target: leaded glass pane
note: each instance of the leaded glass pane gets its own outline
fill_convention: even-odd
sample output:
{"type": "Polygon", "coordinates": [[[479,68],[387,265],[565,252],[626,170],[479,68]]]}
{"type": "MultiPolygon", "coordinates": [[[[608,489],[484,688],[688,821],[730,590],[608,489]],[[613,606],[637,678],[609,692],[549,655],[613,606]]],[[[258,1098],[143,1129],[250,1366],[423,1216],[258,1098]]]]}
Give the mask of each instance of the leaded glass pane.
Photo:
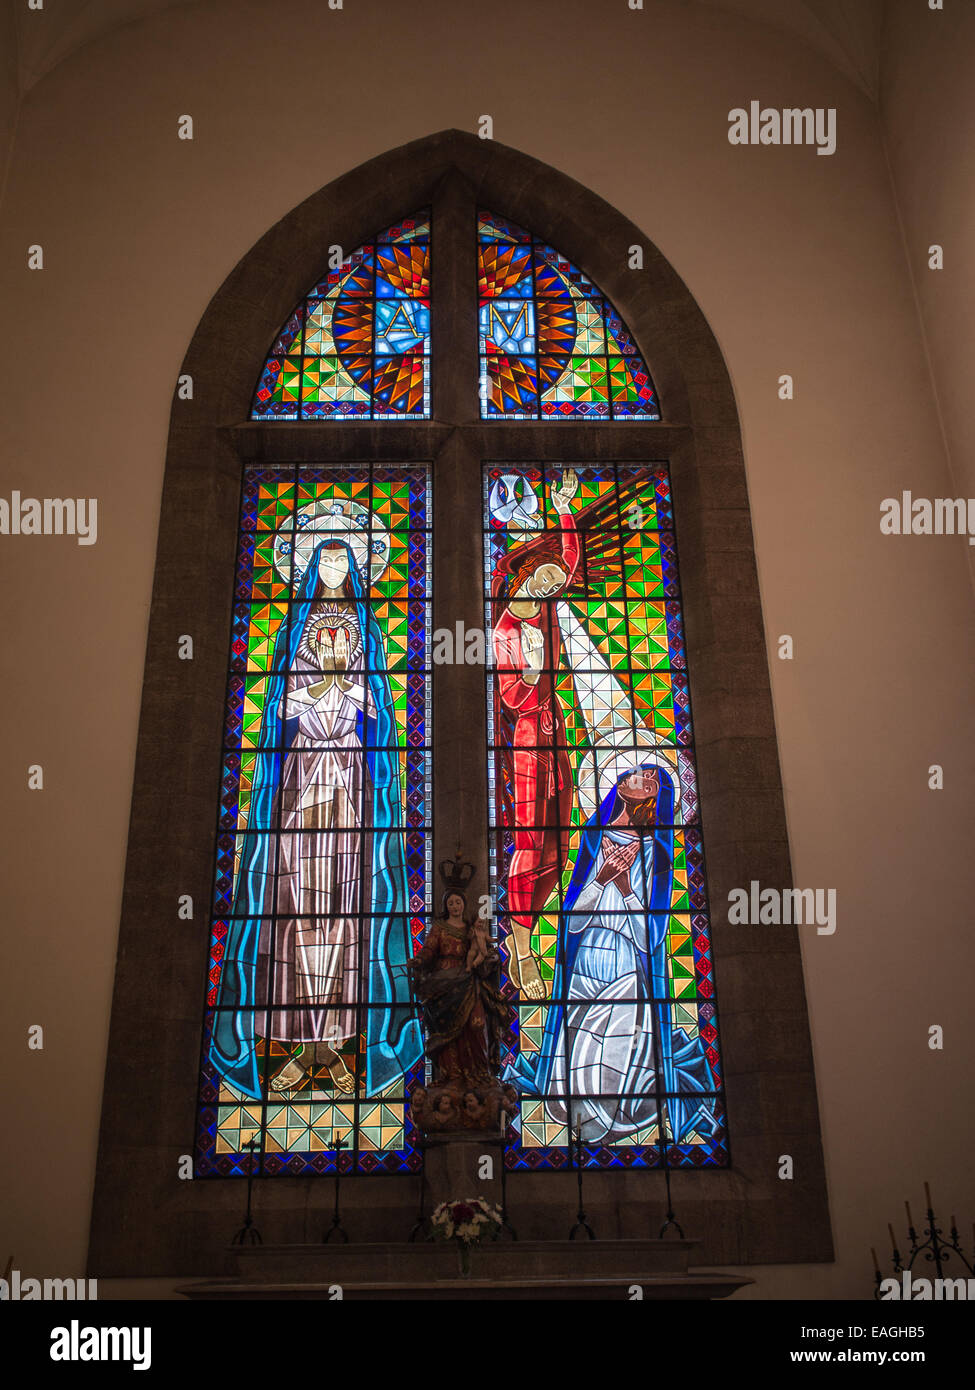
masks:
{"type": "Polygon", "coordinates": [[[252,1144],[256,1171],[269,1175],[332,1171],[339,1142],[359,1172],[416,1170],[419,1160],[404,1097],[422,1069],[420,1028],[411,1005],[406,969],[429,913],[431,796],[430,743],[430,480],[427,466],[375,464],[350,467],[249,466],[244,473],[224,742],[196,1168],[198,1176],[246,1173],[252,1144]]]}
{"type": "Polygon", "coordinates": [[[552,247],[517,226],[485,211],[479,215],[478,275],[481,418],[621,420],[661,418],[649,372],[619,314],[596,286],[576,267],[552,247]]]}
{"type": "Polygon", "coordinates": [[[422,213],[388,228],[323,275],[292,313],[275,340],[260,376],[252,407],[251,419],[427,419],[430,415],[430,224],[428,214],[422,213]]]}
{"type": "Polygon", "coordinates": [[[493,662],[488,677],[491,861],[510,997],[517,1015],[504,1075],[522,1094],[514,1163],[532,1168],[565,1166],[569,1127],[580,1125],[588,1165],[604,1166],[722,1166],[728,1159],[709,936],[709,923],[669,477],[666,465],[599,464],[577,468],[502,464],[484,467],[485,589],[493,662]]]}

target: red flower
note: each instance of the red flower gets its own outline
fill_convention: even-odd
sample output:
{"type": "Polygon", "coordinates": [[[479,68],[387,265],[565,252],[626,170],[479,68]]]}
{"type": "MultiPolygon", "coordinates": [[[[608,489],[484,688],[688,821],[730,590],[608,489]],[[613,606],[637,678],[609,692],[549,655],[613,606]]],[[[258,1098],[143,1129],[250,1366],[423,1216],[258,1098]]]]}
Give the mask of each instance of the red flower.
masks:
{"type": "Polygon", "coordinates": [[[453,1205],[451,1209],[451,1217],[455,1224],[460,1224],[472,1219],[475,1213],[473,1208],[462,1202],[458,1202],[453,1205]]]}

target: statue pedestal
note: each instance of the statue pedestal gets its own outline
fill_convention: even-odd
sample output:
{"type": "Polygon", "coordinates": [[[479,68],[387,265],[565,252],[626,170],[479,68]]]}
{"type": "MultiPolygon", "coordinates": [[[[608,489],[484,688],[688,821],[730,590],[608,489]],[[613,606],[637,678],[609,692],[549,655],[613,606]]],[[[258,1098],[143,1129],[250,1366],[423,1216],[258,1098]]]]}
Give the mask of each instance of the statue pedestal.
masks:
{"type": "Polygon", "coordinates": [[[428,1216],[440,1202],[480,1197],[491,1205],[501,1206],[501,1167],[503,1160],[502,1138],[497,1132],[484,1131],[471,1133],[428,1135],[425,1141],[425,1158],[426,1208],[428,1216]]]}
{"type": "Polygon", "coordinates": [[[517,1097],[512,1087],[493,1077],[477,1081],[440,1078],[429,1087],[414,1089],[410,1109],[411,1118],[424,1137],[424,1207],[428,1215],[442,1202],[479,1198],[500,1208],[502,1203],[502,1167],[504,1159],[503,1134],[509,1117],[517,1108],[517,1097]]]}

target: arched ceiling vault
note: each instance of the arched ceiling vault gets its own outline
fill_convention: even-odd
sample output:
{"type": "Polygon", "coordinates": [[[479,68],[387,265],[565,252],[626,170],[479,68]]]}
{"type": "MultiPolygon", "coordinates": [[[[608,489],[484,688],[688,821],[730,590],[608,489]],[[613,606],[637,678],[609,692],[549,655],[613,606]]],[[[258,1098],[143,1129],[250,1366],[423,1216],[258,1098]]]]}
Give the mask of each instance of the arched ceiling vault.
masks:
{"type": "MultiPolygon", "coordinates": [[[[877,97],[880,38],[884,0],[791,0],[693,0],[697,3],[726,11],[793,35],[825,58],[873,100],[877,97]]],[[[87,45],[124,26],[146,19],[161,11],[210,4],[214,0],[77,0],[69,5],[51,5],[42,12],[29,10],[26,4],[19,5],[13,22],[18,90],[22,96],[62,62],[87,45]]],[[[649,9],[660,0],[644,0],[649,9]]]]}

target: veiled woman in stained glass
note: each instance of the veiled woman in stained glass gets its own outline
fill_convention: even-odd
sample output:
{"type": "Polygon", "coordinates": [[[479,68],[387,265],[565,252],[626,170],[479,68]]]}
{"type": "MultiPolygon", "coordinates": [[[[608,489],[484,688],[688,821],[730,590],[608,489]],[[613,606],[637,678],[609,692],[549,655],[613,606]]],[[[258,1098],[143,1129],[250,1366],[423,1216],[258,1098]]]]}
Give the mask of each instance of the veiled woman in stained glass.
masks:
{"type": "MultiPolygon", "coordinates": [[[[249,835],[239,875],[235,926],[228,943],[222,1005],[269,1001],[267,1035],[291,1054],[270,1079],[270,1089],[284,1093],[300,1085],[313,1064],[326,1067],[337,1090],[351,1093],[356,1081],[340,1049],[365,1026],[367,1087],[371,1091],[406,1071],[420,1053],[418,1030],[404,1010],[368,1010],[363,1021],[357,1015],[360,975],[369,970],[375,1004],[391,1004],[406,991],[404,966],[410,955],[399,770],[395,754],[394,711],[380,630],[367,600],[366,577],[376,580],[388,563],[388,537],[359,502],[321,500],[298,511],[295,530],[281,530],[275,542],[275,567],[292,577],[297,600],[276,638],[249,829],[273,833],[249,835]],[[368,942],[359,940],[362,913],[368,913],[368,942]]],[[[254,1059],[256,1020],[241,1008],[235,1013],[220,1012],[214,1032],[214,1059],[222,1073],[250,1094],[258,1094],[254,1059]]]]}
{"type": "Polygon", "coordinates": [[[298,1085],[313,1061],[326,1065],[338,1090],[351,1091],[355,1082],[338,1048],[357,1032],[355,1003],[358,979],[358,917],[362,847],[357,830],[366,780],[359,725],[364,714],[375,715],[363,677],[363,640],[354,606],[347,592],[350,550],[343,542],[319,547],[317,594],[303,626],[294,670],[289,673],[281,710],[288,749],[283,762],[280,813],[280,841],[276,934],[266,921],[259,949],[258,989],[279,1007],[273,1037],[303,1049],[271,1078],[270,1087],[279,1091],[298,1085]]]}
{"type": "Polygon", "coordinates": [[[717,1127],[710,1104],[696,1095],[713,1089],[708,1064],[699,1037],[691,1038],[671,1027],[666,1003],[667,973],[665,942],[672,883],[675,804],[673,779],[662,765],[628,751],[604,764],[601,776],[605,794],[583,833],[574,871],[565,895],[562,940],[552,998],[566,1001],[550,1007],[540,1053],[531,1065],[518,1068],[518,1079],[527,1093],[544,1096],[551,1117],[580,1127],[582,1140],[612,1144],[658,1121],[662,1091],[671,1093],[666,1103],[675,1140],[693,1126],[705,1134],[717,1127]]]}

